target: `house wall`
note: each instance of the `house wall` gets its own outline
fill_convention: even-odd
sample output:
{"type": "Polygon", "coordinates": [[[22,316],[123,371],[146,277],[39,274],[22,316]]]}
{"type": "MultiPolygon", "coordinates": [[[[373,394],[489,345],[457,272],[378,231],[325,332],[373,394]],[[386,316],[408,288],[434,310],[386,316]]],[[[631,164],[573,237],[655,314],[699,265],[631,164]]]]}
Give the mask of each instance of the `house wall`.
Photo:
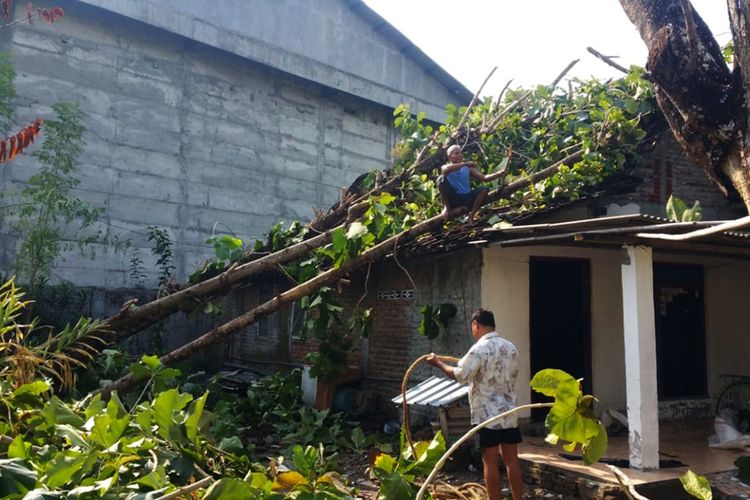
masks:
{"type": "MultiPolygon", "coordinates": [[[[481,275],[481,252],[477,250],[428,258],[390,260],[373,264],[367,277],[367,269],[352,274],[347,282],[338,284],[336,299],[344,308],[343,320],[355,305],[372,309],[373,331],[368,339],[356,339],[356,347],[349,357],[349,364],[360,368],[363,375],[362,388],[367,390],[369,407],[393,412],[397,409],[388,401],[399,393],[403,377],[408,367],[420,356],[433,352],[446,355],[461,356],[473,342],[470,332],[469,321],[472,310],[480,306],[480,281],[475,278],[481,275]],[[456,306],[457,314],[449,323],[445,332],[435,339],[430,340],[417,333],[422,318],[420,308],[427,305],[438,306],[443,303],[450,303],[456,306]]],[[[237,333],[229,340],[225,360],[232,364],[248,366],[262,372],[302,365],[306,354],[317,349],[317,341],[313,338],[305,340],[289,336],[289,308],[270,317],[270,327],[266,334],[260,335],[257,324],[237,333]]],[[[257,304],[258,285],[240,292],[235,303],[226,305],[245,311],[257,304]]],[[[409,380],[418,382],[438,373],[423,363],[415,371],[409,380]]]]}
{"type": "Polygon", "coordinates": [[[147,1],[115,0],[78,0],[84,3],[97,6],[261,63],[293,75],[394,108],[402,102],[408,102],[415,109],[424,111],[429,119],[441,121],[445,118],[445,102],[467,103],[472,95],[360,0],[220,0],[216,2],[201,0],[151,0],[147,1]]]}
{"type": "MultiPolygon", "coordinates": [[[[367,363],[366,375],[367,389],[375,397],[372,406],[387,410],[395,410],[388,400],[400,393],[401,382],[408,367],[420,356],[431,353],[456,356],[462,356],[473,341],[470,334],[469,319],[473,310],[480,306],[480,284],[477,278],[481,273],[481,252],[477,250],[426,258],[400,259],[403,270],[393,260],[378,268],[376,273],[371,276],[371,288],[368,294],[368,307],[373,307],[373,320],[374,330],[368,342],[366,355],[367,363]],[[419,309],[427,305],[438,306],[443,303],[450,303],[456,306],[457,314],[448,324],[446,331],[432,341],[417,332],[422,316],[419,309]],[[384,298],[383,294],[413,289],[413,297],[396,299],[384,298]]],[[[415,383],[440,373],[423,363],[413,373],[409,381],[415,383]]]]}
{"type": "MultiPolygon", "coordinates": [[[[146,229],[150,224],[167,230],[174,246],[177,279],[182,282],[212,250],[204,241],[214,230],[233,233],[245,240],[261,237],[275,221],[312,218],[314,209],[326,207],[337,201],[340,187],[349,185],[360,173],[387,166],[393,140],[391,109],[285,74],[241,57],[80,2],[62,2],[66,10],[65,20],[50,26],[45,23],[21,24],[0,33],[0,49],[12,51],[17,74],[16,123],[25,123],[38,116],[52,119],[51,104],[60,100],[79,102],[85,115],[86,147],[80,158],[80,185],[75,194],[95,206],[105,208],[102,233],[130,240],[133,246],[125,256],[98,246],[93,261],[75,249],[65,252],[55,268],[56,276],[83,287],[125,288],[134,285],[129,275],[129,261],[138,254],[148,272],[147,288],[155,285],[157,272],[146,229]]],[[[0,191],[19,190],[37,167],[33,158],[25,153],[0,171],[0,191]]],[[[8,220],[0,224],[0,270],[11,271],[18,241],[10,236],[8,220]]]]}
{"type": "Polygon", "coordinates": [[[739,203],[730,204],[727,199],[701,168],[687,158],[671,133],[667,130],[649,151],[644,152],[630,174],[643,179],[643,183],[638,186],[634,192],[605,198],[607,216],[635,213],[640,213],[666,217],[666,204],[671,194],[692,206],[695,201],[700,201],[703,213],[703,220],[733,219],[746,213],[744,207],[739,203]]]}
{"type": "MultiPolygon", "coordinates": [[[[499,332],[519,347],[522,359],[517,387],[520,404],[530,402],[530,390],[527,384],[531,377],[529,353],[529,257],[587,258],[591,265],[591,295],[592,377],[593,393],[599,399],[598,410],[608,407],[621,410],[625,409],[625,377],[621,271],[624,254],[622,250],[555,247],[500,248],[496,246],[484,249],[481,285],[481,300],[483,305],[494,311],[499,332]]],[[[721,258],[671,254],[657,251],[654,255],[654,262],[686,263],[704,266],[705,280],[707,361],[709,398],[715,397],[722,384],[719,373],[743,373],[749,376],[747,355],[750,351],[750,340],[746,327],[750,312],[746,306],[750,291],[750,262],[721,258]]],[[[660,403],[662,417],[672,418],[710,410],[710,399],[660,403]]]]}

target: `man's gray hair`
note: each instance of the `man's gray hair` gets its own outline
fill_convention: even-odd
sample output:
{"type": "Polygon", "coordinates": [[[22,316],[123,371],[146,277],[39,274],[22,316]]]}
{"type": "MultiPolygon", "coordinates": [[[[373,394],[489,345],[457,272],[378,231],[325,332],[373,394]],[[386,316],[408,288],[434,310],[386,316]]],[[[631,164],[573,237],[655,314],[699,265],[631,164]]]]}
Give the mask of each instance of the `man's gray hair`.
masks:
{"type": "Polygon", "coordinates": [[[459,145],[455,144],[453,145],[451,145],[447,150],[446,154],[448,155],[452,154],[453,151],[457,150],[461,151],[461,147],[459,145]]]}

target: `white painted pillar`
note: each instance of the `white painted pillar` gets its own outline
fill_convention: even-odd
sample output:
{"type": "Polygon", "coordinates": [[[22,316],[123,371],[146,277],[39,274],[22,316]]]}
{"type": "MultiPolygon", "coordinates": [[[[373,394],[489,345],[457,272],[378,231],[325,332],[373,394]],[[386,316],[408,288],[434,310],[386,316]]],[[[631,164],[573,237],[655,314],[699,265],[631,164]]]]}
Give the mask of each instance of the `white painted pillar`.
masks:
{"type": "Polygon", "coordinates": [[[622,282],[627,404],[627,412],[629,427],[629,455],[631,468],[646,470],[659,469],[659,435],[655,323],[652,248],[644,246],[626,246],[628,261],[622,265],[622,282]]]}

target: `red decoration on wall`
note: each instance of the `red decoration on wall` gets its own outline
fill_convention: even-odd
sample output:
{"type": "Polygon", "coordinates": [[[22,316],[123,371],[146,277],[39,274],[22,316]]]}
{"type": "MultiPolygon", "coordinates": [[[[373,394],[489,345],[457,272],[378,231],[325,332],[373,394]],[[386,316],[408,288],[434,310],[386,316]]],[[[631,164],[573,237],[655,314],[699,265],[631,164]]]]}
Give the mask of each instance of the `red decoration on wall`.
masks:
{"type": "Polygon", "coordinates": [[[29,145],[33,143],[35,138],[40,132],[43,122],[42,118],[37,118],[36,120],[13,136],[0,141],[0,163],[6,162],[11,160],[17,155],[23,152],[29,145]]]}

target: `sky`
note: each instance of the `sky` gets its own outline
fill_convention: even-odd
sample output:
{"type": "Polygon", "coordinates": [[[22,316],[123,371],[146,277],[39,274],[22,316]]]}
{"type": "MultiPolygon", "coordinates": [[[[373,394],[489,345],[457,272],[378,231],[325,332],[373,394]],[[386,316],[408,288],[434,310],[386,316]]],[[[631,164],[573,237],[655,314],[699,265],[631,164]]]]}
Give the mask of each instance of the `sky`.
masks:
{"type": "MultiPolygon", "coordinates": [[[[647,50],[635,28],[625,14],[617,0],[460,0],[366,0],[364,2],[399,30],[431,58],[474,93],[496,65],[497,70],[483,90],[482,95],[497,95],[508,80],[513,78],[513,85],[532,85],[552,82],[573,59],[581,59],[568,75],[583,78],[591,76],[606,78],[620,75],[617,71],[587,52],[585,47],[590,46],[607,56],[620,56],[616,61],[627,68],[630,64],[645,65],[647,50]]],[[[693,5],[722,45],[731,39],[726,2],[722,0],[692,0],[693,5]]]]}

